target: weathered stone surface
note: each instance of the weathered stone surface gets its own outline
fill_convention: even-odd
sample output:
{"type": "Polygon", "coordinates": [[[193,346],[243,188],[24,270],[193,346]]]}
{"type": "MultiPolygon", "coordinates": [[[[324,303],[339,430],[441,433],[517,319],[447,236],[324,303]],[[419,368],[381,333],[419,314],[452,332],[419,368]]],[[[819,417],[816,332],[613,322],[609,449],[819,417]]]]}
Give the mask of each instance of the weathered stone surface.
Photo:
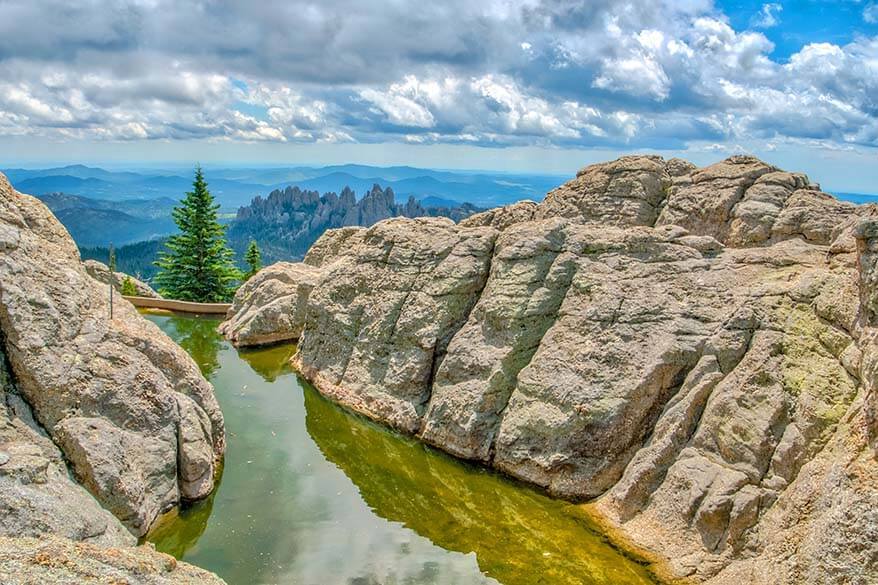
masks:
{"type": "Polygon", "coordinates": [[[539,207],[537,203],[530,201],[523,201],[503,207],[491,209],[471,216],[460,221],[459,226],[468,227],[489,226],[501,231],[515,224],[533,219],[539,207]]]}
{"type": "Polygon", "coordinates": [[[48,534],[58,535],[74,540],[106,545],[133,545],[137,540],[83,488],[71,479],[60,452],[34,419],[29,407],[18,395],[6,367],[5,355],[0,347],[0,536],[42,536],[48,534]]]}
{"type": "Polygon", "coordinates": [[[224,581],[210,573],[156,551],[148,545],[136,547],[106,548],[55,537],[40,538],[12,538],[0,537],[0,581],[6,585],[29,585],[33,584],[58,585],[82,585],[116,583],[128,583],[140,585],[223,585],[224,581]]]}
{"type": "Polygon", "coordinates": [[[303,263],[278,262],[260,271],[239,288],[236,293],[226,321],[221,324],[219,330],[237,346],[255,346],[299,338],[304,326],[308,295],[317,283],[322,272],[319,268],[303,263]]]}
{"type": "Polygon", "coordinates": [[[366,229],[357,227],[346,227],[335,229],[326,230],[320,238],[309,249],[303,260],[304,263],[311,266],[320,267],[343,255],[361,239],[366,232],[366,229]]]}
{"type": "Polygon", "coordinates": [[[580,171],[575,179],[548,193],[535,214],[535,219],[558,217],[570,218],[578,222],[593,222],[605,225],[654,225],[673,182],[660,156],[626,156],[614,161],[590,166],[580,171]]]}
{"type": "Polygon", "coordinates": [[[412,219],[395,219],[382,222],[365,231],[351,246],[346,254],[329,265],[320,284],[310,295],[305,329],[295,361],[300,369],[319,384],[321,391],[356,410],[408,432],[417,432],[428,399],[435,370],[452,336],[466,319],[485,283],[497,231],[490,228],[460,228],[448,219],[412,219]]]}
{"type": "Polygon", "coordinates": [[[85,269],[88,274],[101,283],[108,284],[112,283],[116,291],[121,294],[122,290],[122,285],[126,278],[130,279],[136,291],[138,296],[153,298],[161,298],[161,296],[147,284],[131,276],[121,272],[111,272],[108,266],[98,261],[89,259],[82,262],[85,269]]]}
{"type": "Polygon", "coordinates": [[[371,417],[411,433],[458,456],[482,462],[562,496],[577,499],[598,498],[588,507],[639,545],[665,558],[673,575],[718,583],[870,582],[877,580],[876,460],[878,353],[878,226],[875,209],[838,202],[800,174],[783,172],[752,157],[738,156],[700,170],[682,160],[634,156],[590,167],[541,202],[487,212],[460,222],[396,220],[315,244],[314,266],[333,258],[310,296],[296,364],[324,394],[371,417]]]}
{"type": "Polygon", "coordinates": [[[204,497],[211,489],[217,463],[224,450],[223,419],[211,387],[188,355],[127,303],[116,303],[111,321],[105,288],[87,273],[67,232],[37,199],[14,192],[4,177],[0,179],[0,329],[18,396],[29,406],[37,423],[59,447],[77,480],[136,535],[143,534],[158,514],[182,500],[204,497]]]}

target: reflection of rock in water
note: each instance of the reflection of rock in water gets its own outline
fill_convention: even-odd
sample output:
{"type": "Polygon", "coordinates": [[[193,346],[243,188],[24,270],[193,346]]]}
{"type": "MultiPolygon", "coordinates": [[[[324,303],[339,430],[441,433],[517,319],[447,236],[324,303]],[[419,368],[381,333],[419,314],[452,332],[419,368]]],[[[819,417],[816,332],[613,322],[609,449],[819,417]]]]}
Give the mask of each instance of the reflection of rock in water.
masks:
{"type": "Polygon", "coordinates": [[[158,551],[169,554],[179,559],[196,544],[206,528],[213,509],[214,500],[222,479],[222,469],[216,480],[216,487],[209,497],[201,501],[185,504],[181,507],[174,508],[158,519],[150,531],[142,540],[155,543],[158,551]]]}
{"type": "Polygon", "coordinates": [[[169,320],[175,332],[171,333],[172,338],[196,361],[204,376],[209,378],[219,366],[217,354],[221,346],[226,340],[217,332],[216,328],[222,319],[211,316],[200,315],[195,317],[187,316],[171,316],[169,320]]]}
{"type": "Polygon", "coordinates": [[[296,344],[284,343],[277,345],[252,349],[245,349],[239,350],[239,356],[259,375],[267,382],[272,383],[280,376],[291,372],[290,359],[296,350],[296,344]]]}
{"type": "Polygon", "coordinates": [[[505,585],[560,584],[619,584],[651,582],[647,569],[624,558],[591,529],[581,510],[574,505],[554,500],[479,468],[460,463],[415,441],[402,437],[340,409],[323,398],[304,380],[299,380],[304,388],[307,430],[326,458],[339,467],[357,486],[366,503],[381,517],[403,524],[443,548],[464,553],[475,552],[480,569],[505,585]]]}

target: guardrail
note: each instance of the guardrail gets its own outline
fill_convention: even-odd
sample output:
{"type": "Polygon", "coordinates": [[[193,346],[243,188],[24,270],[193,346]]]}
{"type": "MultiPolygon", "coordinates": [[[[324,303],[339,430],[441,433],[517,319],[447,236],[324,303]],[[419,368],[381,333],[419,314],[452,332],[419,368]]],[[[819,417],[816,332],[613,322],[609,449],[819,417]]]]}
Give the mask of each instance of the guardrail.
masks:
{"type": "Polygon", "coordinates": [[[136,307],[160,309],[171,311],[204,314],[214,314],[225,315],[232,305],[225,303],[200,303],[177,300],[135,296],[122,296],[136,307]]]}

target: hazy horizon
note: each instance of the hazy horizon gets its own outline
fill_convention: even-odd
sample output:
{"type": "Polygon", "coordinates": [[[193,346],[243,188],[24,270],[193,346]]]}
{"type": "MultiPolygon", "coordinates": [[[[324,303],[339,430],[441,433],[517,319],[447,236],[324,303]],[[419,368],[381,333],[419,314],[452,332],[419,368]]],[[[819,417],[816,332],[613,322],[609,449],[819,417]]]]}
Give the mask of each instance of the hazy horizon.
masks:
{"type": "Polygon", "coordinates": [[[10,0],[0,5],[0,165],[42,167],[55,163],[80,163],[105,166],[232,165],[254,166],[356,164],[569,175],[588,164],[639,151],[686,158],[702,166],[736,153],[750,153],[787,170],[804,172],[825,187],[844,192],[870,192],[878,182],[878,5],[874,0],[806,0],[769,2],[721,0],[582,2],[567,0],[495,0],[479,3],[453,1],[429,6],[412,2],[378,2],[364,12],[349,0],[278,2],[169,2],[165,0],[119,0],[112,3],[10,0]]]}

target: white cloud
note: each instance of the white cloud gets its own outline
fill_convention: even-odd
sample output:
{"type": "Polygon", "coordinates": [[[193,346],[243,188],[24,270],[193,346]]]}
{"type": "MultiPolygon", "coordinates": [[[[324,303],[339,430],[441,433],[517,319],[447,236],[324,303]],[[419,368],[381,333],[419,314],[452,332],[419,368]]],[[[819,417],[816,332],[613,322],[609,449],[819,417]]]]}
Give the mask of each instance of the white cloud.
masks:
{"type": "Polygon", "coordinates": [[[750,26],[757,28],[771,28],[780,24],[780,16],[779,16],[783,9],[782,5],[778,3],[766,3],[761,7],[760,11],[753,16],[750,21],[750,26]]]}
{"type": "Polygon", "coordinates": [[[869,2],[864,9],[863,14],[863,18],[865,22],[872,24],[878,23],[878,5],[873,2],[869,2]]]}
{"type": "MultiPolygon", "coordinates": [[[[354,0],[268,0],[259,3],[231,0],[220,7],[212,3],[164,0],[116,1],[111,10],[94,3],[0,1],[0,135],[84,137],[118,140],[197,138],[273,142],[442,142],[510,146],[530,144],[637,147],[789,138],[878,146],[878,38],[862,36],[845,45],[814,41],[781,61],[773,56],[774,45],[761,31],[736,29],[712,1],[521,0],[478,2],[460,0],[424,5],[404,0],[375,0],[377,7],[364,13],[354,0]],[[27,24],[29,35],[15,32],[27,24]]],[[[781,5],[767,2],[753,19],[754,28],[777,25],[781,5]]],[[[876,17],[874,0],[864,7],[863,19],[876,17]]]]}
{"type": "Polygon", "coordinates": [[[598,88],[627,93],[637,96],[650,96],[657,100],[665,100],[668,96],[671,82],[667,74],[652,54],[645,52],[637,52],[626,57],[608,60],[603,63],[600,74],[594,81],[593,85],[598,88]]]}

